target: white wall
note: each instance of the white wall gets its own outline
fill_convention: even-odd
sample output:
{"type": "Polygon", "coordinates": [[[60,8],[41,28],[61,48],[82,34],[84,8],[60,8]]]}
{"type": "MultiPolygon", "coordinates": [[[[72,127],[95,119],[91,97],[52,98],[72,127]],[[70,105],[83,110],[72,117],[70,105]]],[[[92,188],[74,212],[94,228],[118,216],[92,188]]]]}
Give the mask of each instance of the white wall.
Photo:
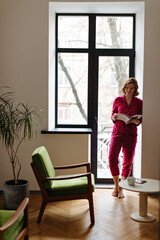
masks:
{"type": "MultiPolygon", "coordinates": [[[[0,85],[8,85],[14,88],[18,100],[28,101],[33,104],[43,109],[46,113],[46,117],[42,123],[42,128],[47,130],[48,126],[47,111],[48,113],[48,0],[0,0],[0,85]]],[[[160,118],[160,114],[158,104],[160,84],[159,75],[159,49],[160,28],[158,28],[159,18],[160,0],[145,0],[145,23],[144,74],[143,89],[144,109],[142,135],[142,162],[141,166],[142,172],[142,177],[146,177],[159,179],[159,171],[160,147],[158,122],[160,118]]],[[[52,156],[55,165],[59,165],[63,163],[67,164],[88,161],[88,135],[42,135],[39,133],[38,137],[32,141],[24,143],[20,152],[20,157],[22,161],[23,168],[22,169],[21,178],[27,178],[30,182],[30,189],[38,189],[37,185],[30,166],[31,156],[34,149],[41,145],[45,145],[52,156]]],[[[11,167],[6,153],[1,145],[0,168],[0,189],[2,189],[3,183],[7,179],[12,178],[11,167]]]]}
{"type": "Polygon", "coordinates": [[[151,178],[160,179],[160,130],[159,125],[160,113],[159,98],[160,82],[159,78],[160,74],[160,62],[159,58],[160,50],[160,41],[159,43],[160,35],[160,28],[158,27],[160,20],[160,0],[154,0],[152,1],[146,1],[145,22],[145,30],[144,53],[144,76],[143,97],[144,101],[143,118],[142,141],[142,176],[151,178]]]}
{"type": "MultiPolygon", "coordinates": [[[[48,110],[48,1],[40,0],[0,0],[0,85],[7,85],[11,87],[15,90],[17,99],[26,102],[28,102],[44,110],[46,116],[42,123],[42,129],[48,129],[48,120],[47,116],[48,110]]],[[[43,145],[46,146],[50,154],[55,165],[76,163],[88,161],[88,135],[69,135],[42,135],[39,133],[37,137],[32,141],[23,143],[20,153],[20,158],[22,162],[22,167],[21,178],[28,179],[30,182],[30,189],[37,189],[37,184],[30,165],[32,153],[36,147],[43,145]]],[[[2,189],[3,183],[4,181],[12,178],[11,166],[8,157],[4,148],[0,144],[0,189],[2,189]]]]}

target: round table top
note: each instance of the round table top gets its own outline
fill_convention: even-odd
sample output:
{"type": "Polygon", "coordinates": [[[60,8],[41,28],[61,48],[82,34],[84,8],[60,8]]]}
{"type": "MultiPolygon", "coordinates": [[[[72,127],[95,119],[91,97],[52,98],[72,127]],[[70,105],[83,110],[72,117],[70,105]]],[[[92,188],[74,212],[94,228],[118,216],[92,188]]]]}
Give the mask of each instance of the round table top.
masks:
{"type": "Polygon", "coordinates": [[[126,178],[126,180],[122,180],[119,184],[119,186],[127,190],[131,191],[147,193],[155,193],[160,192],[160,181],[158,180],[151,179],[145,178],[140,178],[143,180],[147,181],[146,183],[140,184],[135,183],[135,186],[129,186],[127,180],[126,178]]]}

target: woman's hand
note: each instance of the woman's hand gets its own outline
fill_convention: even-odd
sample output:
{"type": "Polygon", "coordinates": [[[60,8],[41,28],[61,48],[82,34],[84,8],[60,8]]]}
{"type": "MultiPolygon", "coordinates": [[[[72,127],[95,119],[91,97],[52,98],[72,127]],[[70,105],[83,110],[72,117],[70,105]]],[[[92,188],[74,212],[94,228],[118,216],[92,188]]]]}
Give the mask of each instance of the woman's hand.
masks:
{"type": "Polygon", "coordinates": [[[132,119],[128,121],[127,124],[134,123],[135,125],[139,125],[140,124],[140,120],[138,119],[132,119]]]}
{"type": "Polygon", "coordinates": [[[113,117],[112,118],[112,119],[114,123],[117,119],[118,118],[117,113],[114,113],[113,117]]]}

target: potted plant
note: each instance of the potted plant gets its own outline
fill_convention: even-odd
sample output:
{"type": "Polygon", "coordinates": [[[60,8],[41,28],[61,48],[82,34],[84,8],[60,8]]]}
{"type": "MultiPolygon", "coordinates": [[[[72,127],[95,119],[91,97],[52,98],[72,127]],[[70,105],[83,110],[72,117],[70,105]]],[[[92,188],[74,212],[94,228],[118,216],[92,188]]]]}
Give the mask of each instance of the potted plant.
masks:
{"type": "Polygon", "coordinates": [[[0,91],[4,89],[4,93],[0,94],[0,139],[2,143],[7,150],[10,161],[12,168],[13,176],[13,180],[6,181],[4,184],[4,205],[6,209],[16,209],[22,200],[27,196],[29,196],[29,186],[28,181],[20,179],[20,173],[22,166],[18,154],[19,149],[22,143],[26,139],[31,139],[36,131],[36,126],[39,122],[39,110],[35,107],[22,103],[16,103],[14,99],[14,93],[8,90],[10,89],[6,87],[4,88],[0,88],[0,91]]]}

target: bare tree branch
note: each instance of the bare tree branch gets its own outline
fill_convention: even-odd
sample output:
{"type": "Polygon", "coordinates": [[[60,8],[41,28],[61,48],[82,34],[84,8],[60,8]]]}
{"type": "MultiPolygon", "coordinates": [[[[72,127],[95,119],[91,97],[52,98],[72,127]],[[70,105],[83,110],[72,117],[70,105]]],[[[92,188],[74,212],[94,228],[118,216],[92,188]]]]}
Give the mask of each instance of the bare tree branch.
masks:
{"type": "MultiPolygon", "coordinates": [[[[123,81],[126,77],[126,73],[125,60],[123,61],[121,57],[114,57],[114,64],[116,75],[116,79],[118,83],[118,87],[119,95],[123,94],[122,93],[121,88],[123,81]]],[[[107,19],[111,35],[112,45],[113,48],[120,48],[120,45],[118,40],[119,38],[119,33],[117,29],[116,18],[109,18],[107,19]]]]}
{"type": "Polygon", "coordinates": [[[82,114],[82,116],[86,121],[87,119],[87,117],[82,105],[77,92],[77,89],[76,89],[72,79],[66,67],[60,54],[59,53],[59,57],[58,61],[62,69],[62,70],[65,74],[71,86],[72,90],[73,93],[75,97],[76,103],[79,109],[81,114],[82,114]]]}

